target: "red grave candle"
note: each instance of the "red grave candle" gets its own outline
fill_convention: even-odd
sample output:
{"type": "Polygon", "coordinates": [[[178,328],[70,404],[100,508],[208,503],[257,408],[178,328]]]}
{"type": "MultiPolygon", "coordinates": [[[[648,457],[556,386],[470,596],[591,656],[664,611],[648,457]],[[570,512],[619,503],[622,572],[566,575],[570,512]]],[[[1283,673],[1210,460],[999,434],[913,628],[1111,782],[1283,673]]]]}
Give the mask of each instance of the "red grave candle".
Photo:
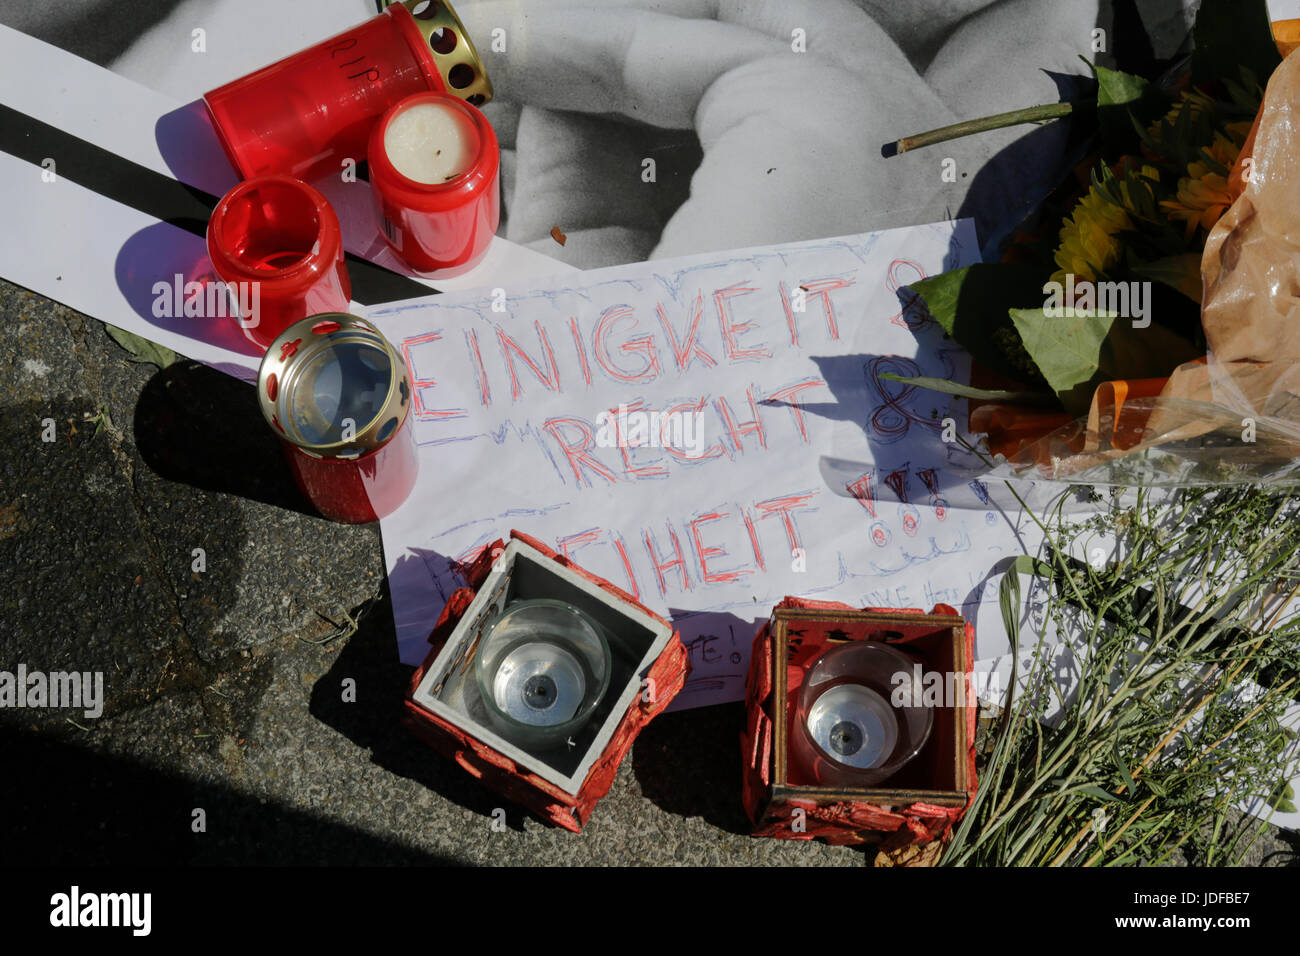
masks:
{"type": "Polygon", "coordinates": [[[500,151],[494,129],[478,109],[455,97],[441,93],[421,93],[406,98],[391,108],[373,128],[368,149],[371,189],[386,239],[399,256],[417,273],[428,274],[466,271],[482,258],[500,222],[500,151]]]}
{"type": "Polygon", "coordinates": [[[491,98],[492,90],[477,53],[450,5],[440,0],[417,2],[394,3],[381,14],[356,27],[206,93],[204,99],[225,152],[242,178],[279,173],[310,179],[339,172],[344,161],[361,162],[372,124],[392,105],[414,92],[447,90],[479,105],[491,98]]]}
{"type": "Polygon", "coordinates": [[[231,300],[247,307],[250,314],[237,318],[244,336],[264,350],[285,328],[310,314],[348,310],[351,290],[338,218],[323,195],[307,184],[287,176],[269,176],[243,181],[226,194],[216,206],[207,226],[207,249],[215,274],[233,286],[231,300]]]}
{"type": "Polygon", "coordinates": [[[311,316],[287,328],[272,344],[261,361],[257,386],[259,403],[267,421],[280,438],[297,485],[323,516],[344,523],[364,523],[384,517],[401,505],[414,486],[419,465],[409,416],[411,391],[409,371],[401,355],[373,325],[357,316],[334,313],[311,316]]]}

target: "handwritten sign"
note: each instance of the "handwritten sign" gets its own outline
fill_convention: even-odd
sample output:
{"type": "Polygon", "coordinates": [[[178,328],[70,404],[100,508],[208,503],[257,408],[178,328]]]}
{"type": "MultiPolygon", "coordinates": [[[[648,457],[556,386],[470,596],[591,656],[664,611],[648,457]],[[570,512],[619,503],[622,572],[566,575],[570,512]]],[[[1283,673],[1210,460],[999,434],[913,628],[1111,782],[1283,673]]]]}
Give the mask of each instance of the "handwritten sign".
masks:
{"type": "MultiPolygon", "coordinates": [[[[972,615],[991,593],[988,573],[997,559],[1022,549],[951,434],[957,419],[946,396],[877,377],[880,373],[964,375],[966,358],[925,315],[909,308],[908,282],[969,262],[977,253],[973,228],[964,221],[615,268],[543,282],[432,297],[369,311],[410,363],[421,479],[411,497],[382,527],[402,659],[416,664],[427,650],[425,639],[448,595],[463,582],[458,569],[513,527],[535,536],[674,619],[689,646],[695,670],[680,700],[685,707],[740,698],[755,626],[786,593],[890,608],[948,603],[972,615]]],[[[998,656],[1008,649],[1000,627],[981,638],[980,656],[998,656]]]]}

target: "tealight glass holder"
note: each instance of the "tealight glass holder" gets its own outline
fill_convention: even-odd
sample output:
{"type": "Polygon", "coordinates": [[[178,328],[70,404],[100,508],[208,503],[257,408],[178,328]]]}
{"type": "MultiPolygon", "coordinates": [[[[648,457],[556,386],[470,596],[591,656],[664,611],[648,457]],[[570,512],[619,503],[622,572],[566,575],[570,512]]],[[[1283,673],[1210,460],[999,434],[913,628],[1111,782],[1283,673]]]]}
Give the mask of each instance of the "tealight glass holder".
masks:
{"type": "Polygon", "coordinates": [[[562,746],[587,723],[609,687],[612,667],[610,647],[601,626],[584,612],[566,602],[549,599],[531,599],[510,603],[485,627],[476,656],[475,670],[478,687],[491,725],[511,742],[530,751],[562,746]]]}
{"type": "Polygon", "coordinates": [[[791,742],[793,761],[822,785],[867,788],[890,778],[919,753],[929,738],[933,725],[933,708],[920,706],[922,689],[915,680],[915,659],[880,641],[866,640],[837,645],[820,656],[809,668],[799,692],[791,742]]]}

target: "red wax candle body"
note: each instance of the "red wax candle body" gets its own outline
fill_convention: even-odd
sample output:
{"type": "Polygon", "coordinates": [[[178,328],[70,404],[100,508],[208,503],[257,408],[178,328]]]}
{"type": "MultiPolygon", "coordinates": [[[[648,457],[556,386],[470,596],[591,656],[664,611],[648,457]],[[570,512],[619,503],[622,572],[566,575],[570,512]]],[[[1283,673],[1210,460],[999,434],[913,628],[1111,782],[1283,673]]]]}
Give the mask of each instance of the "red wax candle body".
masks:
{"type": "Polygon", "coordinates": [[[412,93],[446,89],[429,48],[406,7],[396,3],[367,22],[205,94],[204,99],[228,157],[243,179],[278,172],[306,179],[339,172],[345,158],[361,163],[372,124],[391,106],[412,93]]]}
{"type": "Polygon", "coordinates": [[[372,130],[368,151],[371,190],[387,241],[414,272],[425,274],[465,271],[483,257],[500,223],[499,144],[491,125],[477,108],[447,93],[423,93],[408,97],[390,109],[372,130]],[[430,154],[412,157],[407,146],[390,150],[394,143],[395,124],[406,124],[417,111],[428,114],[438,128],[414,139],[430,154]],[[463,162],[441,165],[442,156],[432,155],[438,148],[462,154],[463,162]],[[415,179],[413,174],[440,180],[432,182],[415,179]],[[436,145],[440,132],[448,137],[440,147],[436,145]]]}
{"type": "Polygon", "coordinates": [[[351,292],[339,222],[331,206],[317,190],[288,176],[266,176],[239,183],[216,206],[207,229],[207,250],[216,275],[228,283],[248,283],[235,299],[252,305],[252,314],[239,320],[244,336],[264,350],[285,328],[311,314],[347,311],[351,292]]]}
{"type": "Polygon", "coordinates": [[[353,460],[318,458],[308,455],[292,443],[280,438],[297,486],[325,518],[344,523],[365,523],[385,517],[402,504],[413,488],[418,474],[417,451],[409,418],[401,422],[387,445],[353,460]]]}

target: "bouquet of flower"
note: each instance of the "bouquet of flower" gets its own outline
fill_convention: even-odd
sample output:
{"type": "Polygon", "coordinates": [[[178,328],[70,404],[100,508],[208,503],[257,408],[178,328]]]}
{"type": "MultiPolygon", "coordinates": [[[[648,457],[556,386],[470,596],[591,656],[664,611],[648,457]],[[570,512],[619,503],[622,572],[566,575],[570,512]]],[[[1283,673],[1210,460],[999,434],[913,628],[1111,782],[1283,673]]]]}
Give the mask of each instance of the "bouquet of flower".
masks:
{"type": "Polygon", "coordinates": [[[1281,323],[1291,308],[1278,283],[1300,297],[1300,272],[1292,263],[1288,228],[1300,229],[1300,205],[1294,202],[1300,174],[1289,159],[1300,128],[1300,61],[1284,61],[1299,34],[1294,20],[1270,26],[1264,0],[1203,0],[1197,15],[1190,58],[1147,76],[1093,65],[1097,82],[1095,102],[1053,104],[898,141],[898,152],[983,128],[1093,111],[1098,150],[1039,209],[1037,223],[1014,236],[1001,261],[951,271],[911,286],[934,320],[975,358],[971,384],[926,378],[906,381],[971,399],[971,430],[988,434],[990,453],[1004,457],[1011,472],[1092,483],[1186,484],[1295,479],[1300,472],[1300,388],[1290,390],[1288,370],[1300,357],[1300,335],[1281,323]]]}

